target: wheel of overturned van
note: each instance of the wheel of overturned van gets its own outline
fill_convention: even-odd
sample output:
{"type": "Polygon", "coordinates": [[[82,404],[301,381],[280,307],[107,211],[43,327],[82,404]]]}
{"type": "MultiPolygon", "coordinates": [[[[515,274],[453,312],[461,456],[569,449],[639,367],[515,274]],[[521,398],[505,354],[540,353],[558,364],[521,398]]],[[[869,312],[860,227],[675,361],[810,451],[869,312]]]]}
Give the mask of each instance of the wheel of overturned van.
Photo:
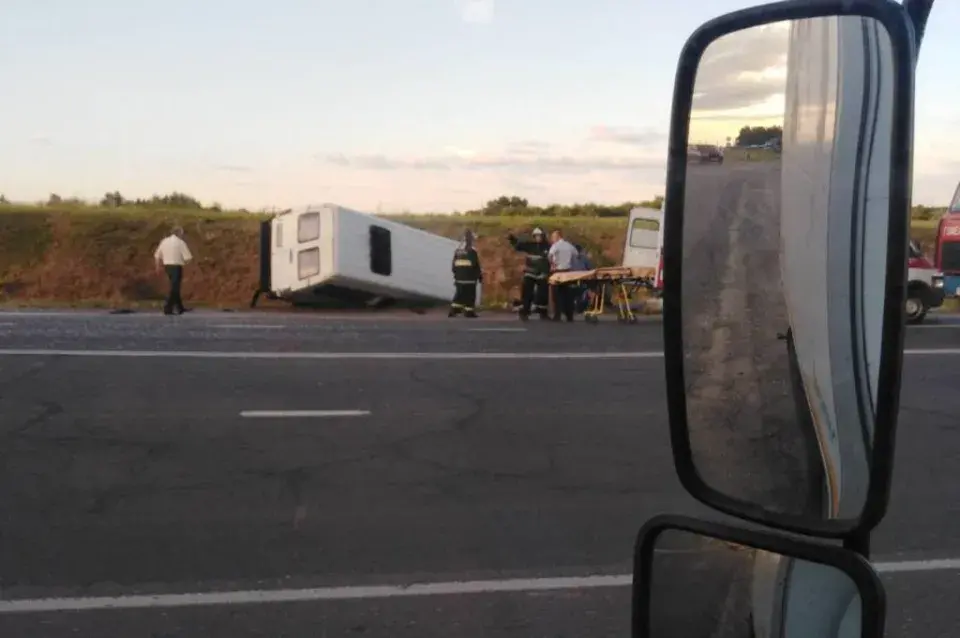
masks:
{"type": "Polygon", "coordinates": [[[916,291],[909,291],[905,304],[905,309],[906,319],[908,324],[918,324],[922,322],[927,314],[928,308],[921,296],[916,291]]]}

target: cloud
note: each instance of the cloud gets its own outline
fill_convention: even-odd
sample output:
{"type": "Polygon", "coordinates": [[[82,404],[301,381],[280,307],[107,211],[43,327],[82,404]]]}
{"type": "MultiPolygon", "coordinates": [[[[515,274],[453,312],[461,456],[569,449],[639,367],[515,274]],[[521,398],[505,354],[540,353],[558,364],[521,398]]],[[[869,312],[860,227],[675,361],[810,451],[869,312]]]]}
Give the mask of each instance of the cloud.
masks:
{"type": "Polygon", "coordinates": [[[525,140],[512,143],[507,146],[506,153],[514,155],[538,155],[550,152],[552,145],[544,141],[534,140],[525,140]]]}
{"type": "Polygon", "coordinates": [[[464,22],[472,24],[489,24],[493,22],[495,13],[495,9],[494,0],[461,0],[461,18],[464,22]]]}
{"type": "Polygon", "coordinates": [[[638,129],[627,127],[614,127],[601,125],[593,128],[590,133],[590,141],[613,143],[636,146],[651,146],[665,143],[668,136],[666,131],[651,129],[638,129]]]}
{"type": "Polygon", "coordinates": [[[223,164],[215,166],[215,170],[222,172],[239,173],[248,173],[252,172],[253,168],[248,166],[242,165],[236,165],[223,164]]]}
{"type": "Polygon", "coordinates": [[[766,104],[785,92],[787,52],[789,32],[786,26],[778,24],[754,28],[730,34],[712,43],[705,52],[698,68],[693,107],[699,111],[726,111],[766,104]]]}
{"type": "MultiPolygon", "coordinates": [[[[747,116],[743,114],[717,113],[695,113],[691,116],[691,120],[722,122],[731,122],[742,123],[747,116]]],[[[749,119],[757,121],[761,121],[777,119],[781,119],[785,116],[783,111],[776,112],[770,111],[771,112],[751,113],[749,119]]]]}
{"type": "Polygon", "coordinates": [[[599,126],[592,128],[585,142],[573,150],[561,149],[546,141],[530,139],[508,143],[501,151],[485,152],[451,146],[436,155],[394,157],[382,154],[357,154],[337,153],[316,155],[315,159],[326,165],[357,170],[390,171],[478,171],[508,173],[516,177],[538,174],[584,174],[596,171],[629,171],[662,170],[665,164],[665,153],[661,146],[666,142],[666,133],[650,129],[635,129],[626,127],[599,126]],[[595,146],[598,142],[604,144],[618,144],[632,147],[630,151],[622,153],[598,152],[595,146]]]}
{"type": "Polygon", "coordinates": [[[594,171],[631,171],[657,169],[662,168],[665,162],[663,158],[564,155],[480,154],[471,157],[457,156],[415,157],[392,157],[376,154],[350,155],[340,153],[317,158],[323,163],[346,168],[383,171],[403,170],[426,171],[464,171],[548,173],[554,174],[569,173],[588,173],[594,171]]]}

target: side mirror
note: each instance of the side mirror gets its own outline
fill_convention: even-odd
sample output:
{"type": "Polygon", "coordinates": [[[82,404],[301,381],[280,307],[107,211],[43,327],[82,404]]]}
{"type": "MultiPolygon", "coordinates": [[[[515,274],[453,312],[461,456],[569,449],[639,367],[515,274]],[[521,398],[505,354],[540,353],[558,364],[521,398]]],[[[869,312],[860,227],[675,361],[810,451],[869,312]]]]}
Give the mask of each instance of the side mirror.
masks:
{"type": "Polygon", "coordinates": [[[865,559],[843,548],[798,540],[775,533],[752,531],[680,516],[663,516],[652,519],[640,530],[635,550],[632,629],[633,638],[671,638],[675,636],[713,638],[745,638],[775,636],[785,638],[876,638],[884,635],[885,597],[880,578],[865,559]]]}
{"type": "Polygon", "coordinates": [[[873,0],[805,0],[751,7],[707,22],[689,38],[681,54],[675,84],[665,205],[663,321],[668,403],[675,466],[685,488],[702,503],[734,516],[799,533],[842,537],[873,527],[883,518],[888,502],[901,375],[911,170],[914,45],[902,6],[873,0]]]}

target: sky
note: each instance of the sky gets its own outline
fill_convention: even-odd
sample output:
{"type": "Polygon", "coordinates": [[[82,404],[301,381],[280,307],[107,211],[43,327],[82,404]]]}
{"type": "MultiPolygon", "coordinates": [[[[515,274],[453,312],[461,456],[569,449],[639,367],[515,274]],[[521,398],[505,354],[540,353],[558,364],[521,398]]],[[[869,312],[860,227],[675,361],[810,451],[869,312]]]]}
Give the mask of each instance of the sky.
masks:
{"type": "MultiPolygon", "coordinates": [[[[502,194],[526,196],[533,204],[640,201],[662,193],[669,112],[676,61],[686,37],[705,19],[755,3],[748,0],[395,0],[137,0],[4,0],[0,5],[0,83],[6,94],[0,105],[0,193],[13,200],[45,200],[50,193],[93,200],[114,189],[131,198],[178,190],[210,203],[255,209],[329,202],[372,212],[445,212],[475,208],[502,194]]],[[[960,54],[953,27],[960,22],[960,2],[940,0],[935,7],[918,66],[914,203],[946,205],[960,176],[960,94],[951,72],[960,54]]],[[[701,129],[702,135],[724,137],[719,129],[701,129]]]]}

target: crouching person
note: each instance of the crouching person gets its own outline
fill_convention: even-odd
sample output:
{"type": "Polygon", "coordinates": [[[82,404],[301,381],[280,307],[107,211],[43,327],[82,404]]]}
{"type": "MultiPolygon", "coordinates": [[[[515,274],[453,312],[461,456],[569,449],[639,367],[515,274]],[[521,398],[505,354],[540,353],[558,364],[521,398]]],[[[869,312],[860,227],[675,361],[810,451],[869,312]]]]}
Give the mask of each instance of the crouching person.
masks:
{"type": "Polygon", "coordinates": [[[482,283],[482,271],[478,254],[474,246],[474,237],[472,232],[468,230],[464,234],[463,241],[454,254],[452,268],[455,286],[455,292],[448,316],[453,317],[463,314],[470,319],[478,317],[475,307],[478,283],[482,283]]]}

